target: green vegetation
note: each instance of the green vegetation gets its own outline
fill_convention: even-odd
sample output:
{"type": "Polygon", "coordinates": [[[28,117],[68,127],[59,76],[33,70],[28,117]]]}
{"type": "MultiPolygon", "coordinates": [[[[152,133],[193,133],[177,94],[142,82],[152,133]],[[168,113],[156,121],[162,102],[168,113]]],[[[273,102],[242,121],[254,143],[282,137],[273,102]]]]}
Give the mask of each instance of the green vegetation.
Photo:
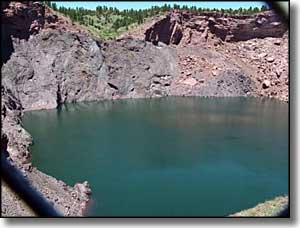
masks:
{"type": "Polygon", "coordinates": [[[49,6],[54,10],[59,12],[69,17],[74,21],[79,23],[87,28],[96,35],[103,39],[109,39],[114,38],[127,31],[131,28],[143,23],[146,19],[165,12],[173,10],[187,10],[195,13],[212,12],[212,11],[233,14],[251,14],[256,13],[267,10],[266,6],[245,9],[241,8],[236,10],[230,9],[220,9],[198,8],[194,6],[190,7],[186,6],[187,5],[182,6],[175,4],[172,7],[170,4],[166,4],[160,7],[154,5],[152,8],[140,10],[127,9],[121,11],[116,8],[111,7],[101,6],[96,7],[96,10],[90,10],[82,8],[75,8],[57,7],[56,3],[52,3],[49,1],[45,1],[45,4],[49,6]]]}

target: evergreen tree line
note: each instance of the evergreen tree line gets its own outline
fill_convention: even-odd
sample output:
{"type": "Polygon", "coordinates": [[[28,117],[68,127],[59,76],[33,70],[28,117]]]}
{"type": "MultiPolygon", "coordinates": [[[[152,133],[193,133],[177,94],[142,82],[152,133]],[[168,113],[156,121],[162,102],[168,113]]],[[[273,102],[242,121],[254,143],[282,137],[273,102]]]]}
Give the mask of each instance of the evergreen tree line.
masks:
{"type": "Polygon", "coordinates": [[[118,15],[123,16],[113,22],[112,28],[116,30],[122,27],[128,28],[128,26],[134,23],[140,24],[144,22],[145,18],[151,17],[160,13],[173,10],[185,10],[190,11],[195,13],[212,12],[219,12],[227,14],[252,14],[268,10],[269,9],[265,6],[260,7],[262,8],[254,7],[234,9],[215,9],[204,8],[193,6],[189,7],[186,5],[181,6],[176,4],[172,6],[170,4],[166,4],[162,6],[153,6],[148,9],[141,9],[137,10],[131,9],[126,9],[121,11],[114,7],[101,6],[97,6],[96,10],[92,10],[84,9],[83,7],[75,8],[57,7],[56,3],[52,3],[49,1],[44,1],[45,4],[52,8],[52,9],[70,17],[73,20],[85,25],[89,25],[94,26],[95,22],[91,17],[84,17],[88,15],[91,16],[96,16],[100,20],[104,17],[104,23],[112,23],[110,15],[118,15]]]}

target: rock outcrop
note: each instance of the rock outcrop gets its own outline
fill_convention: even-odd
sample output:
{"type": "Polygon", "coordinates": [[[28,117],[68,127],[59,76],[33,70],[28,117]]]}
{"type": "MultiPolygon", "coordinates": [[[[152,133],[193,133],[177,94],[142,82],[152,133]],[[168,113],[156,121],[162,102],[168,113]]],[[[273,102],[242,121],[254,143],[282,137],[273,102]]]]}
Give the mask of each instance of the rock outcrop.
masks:
{"type": "Polygon", "coordinates": [[[38,2],[31,2],[33,1],[25,2],[14,2],[3,1],[1,4],[1,31],[2,35],[1,40],[1,46],[2,56],[1,65],[7,61],[14,50],[14,42],[16,42],[20,39],[28,40],[30,35],[38,33],[43,27],[45,23],[45,9],[44,5],[38,2]],[[16,38],[16,41],[12,40],[16,38]]]}
{"type": "Polygon", "coordinates": [[[230,15],[214,12],[203,13],[198,15],[190,12],[180,11],[173,11],[147,29],[144,35],[146,41],[151,41],[153,44],[164,43],[171,46],[176,49],[179,57],[178,65],[181,72],[181,77],[180,82],[189,82],[193,81],[193,83],[185,83],[185,88],[178,83],[175,90],[172,86],[173,94],[181,95],[186,94],[187,86],[191,86],[189,94],[201,96],[237,96],[247,94],[253,96],[261,96],[275,98],[286,101],[288,101],[288,87],[289,83],[288,72],[288,34],[287,27],[273,11],[268,11],[252,15],[230,15]],[[248,82],[246,87],[238,82],[248,82]],[[241,90],[246,92],[244,93],[237,92],[241,90]],[[240,73],[235,69],[240,69],[240,73]],[[214,86],[218,83],[218,87],[214,86]]]}
{"type": "Polygon", "coordinates": [[[31,35],[36,35],[42,30],[54,30],[69,31],[83,33],[88,34],[83,28],[79,26],[75,26],[70,19],[60,16],[56,15],[54,11],[50,8],[45,6],[42,2],[26,1],[19,2],[13,1],[2,1],[1,4],[1,31],[2,35],[1,40],[1,53],[2,51],[1,65],[6,62],[10,57],[14,50],[14,47],[19,45],[19,43],[30,38],[31,35]]]}
{"type": "MultiPolygon", "coordinates": [[[[189,52],[190,59],[187,65],[179,61],[178,56],[182,56],[181,51],[167,46],[161,43],[157,46],[145,41],[128,38],[100,44],[84,34],[58,31],[49,31],[45,30],[16,46],[15,51],[8,62],[2,68],[3,85],[17,97],[22,105],[22,110],[53,109],[64,103],[124,98],[148,98],[174,95],[183,96],[247,96],[254,95],[255,85],[241,67],[236,66],[235,62],[224,56],[206,48],[195,51],[191,48],[186,48],[185,53],[189,52]],[[200,69],[187,66],[193,64],[194,59],[205,59],[206,63],[200,69]],[[192,85],[181,82],[193,77],[197,82],[192,85]],[[213,75],[210,71],[209,65],[216,68],[213,75]]],[[[196,63],[195,67],[200,67],[202,63],[196,63]]]]}
{"type": "Polygon", "coordinates": [[[170,13],[163,19],[157,22],[145,31],[145,40],[156,43],[160,41],[166,44],[179,44],[182,38],[188,42],[192,42],[192,38],[195,36],[203,38],[200,40],[205,41],[208,33],[214,34],[215,36],[223,41],[233,42],[244,41],[255,38],[276,37],[282,37],[287,30],[287,25],[281,22],[279,17],[272,11],[268,11],[253,15],[231,15],[215,12],[208,12],[197,15],[190,12],[174,11],[170,13]]]}
{"type": "Polygon", "coordinates": [[[26,167],[30,166],[30,154],[28,150],[29,145],[32,143],[32,139],[29,133],[23,128],[21,124],[22,106],[19,100],[14,96],[10,90],[3,86],[1,88],[1,100],[2,98],[1,107],[1,114],[2,132],[6,134],[7,140],[7,148],[9,152],[11,159],[16,162],[17,165],[22,166],[26,166],[26,167]]]}
{"type": "Polygon", "coordinates": [[[107,82],[110,88],[106,90],[106,94],[105,98],[109,99],[122,98],[148,98],[160,96],[166,96],[170,95],[170,85],[179,75],[177,65],[178,60],[176,52],[173,48],[156,46],[142,40],[137,40],[130,38],[117,41],[108,42],[103,47],[103,51],[108,68],[108,80],[107,82]]]}
{"type": "Polygon", "coordinates": [[[246,41],[242,41],[235,43],[231,43],[225,47],[230,56],[235,56],[233,57],[240,60],[240,64],[248,67],[251,72],[252,78],[255,83],[257,88],[256,92],[257,96],[275,98],[285,101],[289,101],[289,64],[288,55],[289,51],[288,44],[288,34],[286,33],[280,38],[269,37],[262,39],[257,39],[257,38],[246,41]]]}
{"type": "Polygon", "coordinates": [[[37,35],[32,37],[26,42],[21,42],[16,48],[9,62],[3,66],[2,74],[3,76],[3,84],[12,91],[17,94],[24,110],[48,109],[55,108],[61,104],[67,102],[73,102],[87,100],[94,100],[102,98],[107,76],[106,69],[101,52],[95,41],[84,35],[58,31],[43,31],[37,35]]]}
{"type": "Polygon", "coordinates": [[[162,42],[166,44],[179,44],[183,35],[182,32],[182,15],[180,14],[171,14],[169,15],[168,15],[163,19],[154,24],[153,26],[146,30],[145,35],[145,39],[146,41],[150,41],[156,44],[159,42],[162,42]]]}
{"type": "Polygon", "coordinates": [[[231,41],[229,42],[238,41],[244,41],[255,38],[278,37],[282,37],[285,32],[286,32],[288,27],[285,23],[282,23],[280,17],[276,15],[273,11],[266,11],[258,14],[247,16],[232,16],[225,17],[221,14],[212,15],[208,18],[210,31],[220,38],[224,41],[231,41]]]}

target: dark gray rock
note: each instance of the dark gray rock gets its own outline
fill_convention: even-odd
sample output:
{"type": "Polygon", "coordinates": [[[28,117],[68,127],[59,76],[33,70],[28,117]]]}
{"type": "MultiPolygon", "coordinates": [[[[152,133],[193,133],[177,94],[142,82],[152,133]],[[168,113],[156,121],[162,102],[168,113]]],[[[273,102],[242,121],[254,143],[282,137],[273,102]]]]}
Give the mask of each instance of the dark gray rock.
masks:
{"type": "Polygon", "coordinates": [[[6,147],[8,151],[11,158],[17,165],[22,166],[26,164],[30,166],[30,154],[28,150],[28,146],[32,143],[32,138],[28,132],[22,127],[21,123],[22,107],[20,101],[14,96],[10,90],[2,86],[1,89],[1,120],[2,126],[1,124],[2,131],[6,136],[6,147]]]}
{"type": "Polygon", "coordinates": [[[167,46],[163,47],[156,46],[146,41],[127,38],[114,43],[114,41],[106,43],[103,47],[104,51],[105,61],[108,67],[108,82],[110,86],[105,89],[105,98],[109,99],[120,98],[141,98],[150,97],[165,96],[169,94],[169,91],[164,84],[169,84],[178,77],[177,56],[175,50],[167,46]],[[160,89],[160,93],[156,91],[160,89]]]}
{"type": "Polygon", "coordinates": [[[56,108],[59,105],[66,102],[74,102],[88,100],[97,100],[103,98],[103,91],[106,86],[107,74],[106,69],[100,49],[95,41],[85,35],[75,34],[57,31],[53,32],[44,31],[39,34],[20,44],[16,49],[9,62],[3,66],[2,70],[3,84],[17,95],[22,105],[25,110],[46,109],[56,108]]]}

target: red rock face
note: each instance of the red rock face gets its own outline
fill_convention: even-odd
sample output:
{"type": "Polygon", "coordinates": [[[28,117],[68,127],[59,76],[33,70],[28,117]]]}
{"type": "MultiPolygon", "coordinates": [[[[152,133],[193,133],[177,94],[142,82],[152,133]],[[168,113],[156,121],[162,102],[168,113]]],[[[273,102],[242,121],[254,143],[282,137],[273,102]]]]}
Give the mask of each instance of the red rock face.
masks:
{"type": "MultiPolygon", "coordinates": [[[[237,66],[247,75],[255,85],[255,89],[252,90],[252,95],[259,96],[273,97],[281,100],[288,101],[288,86],[289,82],[288,75],[288,33],[286,24],[281,22],[279,17],[272,11],[268,11],[253,15],[227,15],[220,13],[209,12],[197,15],[190,12],[174,11],[168,14],[164,19],[157,22],[147,29],[145,35],[145,40],[155,43],[161,42],[173,46],[177,51],[179,58],[178,66],[181,73],[180,80],[172,84],[171,91],[187,91],[183,86],[188,85],[192,87],[190,94],[192,94],[196,91],[198,85],[202,92],[207,84],[210,89],[206,92],[211,94],[212,88],[211,84],[217,77],[223,77],[220,81],[230,79],[226,72],[231,71],[234,65],[226,64],[232,62],[237,66]],[[174,85],[177,86],[174,90],[174,85]]],[[[233,85],[230,81],[225,89],[226,90],[233,85]]],[[[249,89],[245,88],[246,93],[249,94],[249,89]]],[[[246,81],[242,78],[238,78],[239,81],[246,81]]]]}
{"type": "Polygon", "coordinates": [[[281,37],[288,28],[285,24],[280,22],[280,18],[272,11],[269,11],[253,15],[226,15],[213,12],[196,15],[189,12],[173,11],[162,20],[156,23],[145,32],[145,40],[153,42],[162,42],[166,44],[179,44],[183,37],[187,37],[188,42],[192,42],[191,40],[192,34],[197,34],[196,37],[202,37],[202,41],[206,38],[208,33],[212,34],[223,41],[233,42],[244,41],[255,38],[276,37],[281,37]]]}
{"type": "Polygon", "coordinates": [[[12,38],[19,39],[17,40],[23,39],[27,40],[30,35],[38,33],[43,27],[45,23],[44,17],[45,13],[45,9],[42,3],[29,1],[27,2],[6,2],[1,4],[1,10],[2,32],[3,36],[1,38],[2,61],[1,64],[2,66],[2,62],[6,62],[9,58],[14,49],[13,41],[12,38]]]}
{"type": "Polygon", "coordinates": [[[154,43],[162,42],[166,44],[179,44],[183,35],[182,32],[182,14],[172,13],[169,15],[167,15],[167,17],[160,21],[159,21],[150,28],[146,30],[145,35],[145,37],[146,41],[150,41],[154,43]]]}
{"type": "Polygon", "coordinates": [[[22,40],[28,40],[30,36],[38,34],[41,30],[46,29],[50,29],[74,32],[78,32],[79,33],[83,32],[82,29],[75,25],[68,19],[61,16],[57,16],[53,10],[39,2],[28,1],[24,2],[7,1],[3,1],[1,4],[1,30],[2,34],[1,39],[1,46],[2,56],[1,65],[7,61],[14,50],[15,45],[19,43],[22,40]]]}
{"type": "Polygon", "coordinates": [[[272,11],[267,12],[258,14],[252,17],[244,19],[234,19],[229,28],[225,26],[221,25],[221,29],[225,29],[229,32],[226,34],[226,38],[228,38],[228,41],[244,41],[255,38],[276,37],[282,37],[285,32],[287,31],[287,27],[284,23],[280,22],[280,18],[272,11]]]}

